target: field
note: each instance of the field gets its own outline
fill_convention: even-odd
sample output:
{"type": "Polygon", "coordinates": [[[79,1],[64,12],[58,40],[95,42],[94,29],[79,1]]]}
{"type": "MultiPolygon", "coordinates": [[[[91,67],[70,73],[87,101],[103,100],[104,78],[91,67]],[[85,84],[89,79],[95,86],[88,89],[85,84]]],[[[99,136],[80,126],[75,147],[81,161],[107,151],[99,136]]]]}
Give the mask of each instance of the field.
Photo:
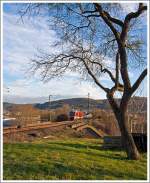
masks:
{"type": "Polygon", "coordinates": [[[138,161],[128,160],[126,158],[125,152],[117,150],[105,150],[100,147],[102,142],[98,139],[80,139],[76,139],[62,140],[57,139],[55,140],[42,140],[30,143],[12,143],[4,144],[3,163],[4,161],[3,172],[3,179],[6,180],[71,180],[143,180],[147,179],[147,159],[146,154],[142,154],[141,160],[138,161]]]}

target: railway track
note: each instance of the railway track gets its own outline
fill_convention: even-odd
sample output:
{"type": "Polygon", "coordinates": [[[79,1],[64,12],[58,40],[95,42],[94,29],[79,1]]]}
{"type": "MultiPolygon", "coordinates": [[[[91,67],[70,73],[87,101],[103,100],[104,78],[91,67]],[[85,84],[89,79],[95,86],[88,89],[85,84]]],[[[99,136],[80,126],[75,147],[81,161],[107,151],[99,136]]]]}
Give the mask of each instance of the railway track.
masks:
{"type": "Polygon", "coordinates": [[[67,126],[72,128],[73,129],[77,129],[75,130],[80,131],[86,128],[88,128],[95,132],[99,137],[103,137],[105,135],[103,131],[99,131],[92,126],[87,124],[87,122],[79,121],[66,121],[64,122],[58,122],[52,123],[54,122],[48,122],[36,124],[32,124],[27,126],[19,127],[18,129],[18,126],[8,127],[3,128],[3,135],[13,134],[21,132],[28,132],[33,130],[37,130],[51,128],[63,126],[67,126]]]}
{"type": "Polygon", "coordinates": [[[72,121],[65,121],[67,122],[63,122],[49,123],[48,122],[40,124],[36,125],[38,124],[34,125],[26,126],[18,128],[17,126],[11,127],[9,127],[3,128],[3,133],[4,135],[7,134],[21,132],[34,130],[38,130],[46,128],[51,128],[61,126],[68,126],[76,122],[72,121]]]}

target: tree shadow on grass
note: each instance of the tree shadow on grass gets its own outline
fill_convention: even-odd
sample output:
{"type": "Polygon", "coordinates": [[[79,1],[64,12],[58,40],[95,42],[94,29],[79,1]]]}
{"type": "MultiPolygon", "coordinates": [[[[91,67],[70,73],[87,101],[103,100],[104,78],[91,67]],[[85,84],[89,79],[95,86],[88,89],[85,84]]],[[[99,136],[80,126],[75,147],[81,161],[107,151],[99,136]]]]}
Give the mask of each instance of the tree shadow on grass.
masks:
{"type": "Polygon", "coordinates": [[[111,179],[119,180],[123,179],[124,180],[142,180],[146,180],[146,177],[145,177],[141,175],[137,175],[135,170],[135,173],[123,171],[122,169],[118,170],[120,169],[115,170],[110,168],[109,169],[104,166],[100,166],[100,165],[93,167],[86,168],[78,167],[67,165],[63,163],[59,163],[57,161],[54,165],[54,171],[53,173],[58,175],[60,179],[62,178],[64,179],[68,177],[64,177],[64,175],[69,174],[71,174],[70,173],[75,175],[73,179],[71,180],[93,180],[91,179],[100,180],[113,180],[111,179]]]}
{"type": "Polygon", "coordinates": [[[122,154],[117,154],[124,151],[117,149],[104,149],[104,148],[97,145],[98,146],[92,145],[82,144],[66,143],[54,142],[56,143],[52,142],[47,143],[50,145],[56,145],[55,147],[51,146],[48,148],[52,151],[56,151],[54,150],[61,151],[71,152],[80,153],[78,152],[83,153],[89,155],[89,154],[94,156],[106,158],[108,159],[108,158],[112,160],[127,160],[127,157],[125,156],[120,155],[122,154]],[[92,149],[97,150],[94,152],[88,150],[94,150],[92,149]],[[104,151],[104,153],[99,153],[102,151],[104,151]],[[108,154],[107,152],[108,150],[108,154]]]}
{"type": "MultiPolygon", "coordinates": [[[[33,151],[35,156],[37,153],[37,157],[43,150],[47,149],[47,151],[53,151],[62,152],[62,151],[70,153],[74,152],[75,153],[82,153],[93,156],[94,157],[101,157],[113,160],[127,160],[127,158],[119,153],[123,151],[121,151],[114,149],[104,149],[101,147],[97,145],[90,145],[85,144],[71,143],[50,142],[46,145],[47,144],[34,144],[30,145],[30,150],[32,150],[32,153],[33,151]],[[40,150],[38,151],[37,152],[37,147],[40,150]],[[92,151],[92,150],[96,150],[97,151],[92,151]]],[[[23,147],[26,148],[26,146],[23,147]]]]}
{"type": "Polygon", "coordinates": [[[90,167],[88,168],[84,168],[77,166],[63,164],[57,163],[55,163],[54,168],[54,170],[55,174],[57,169],[57,174],[60,178],[67,179],[67,175],[70,175],[71,173],[72,176],[70,180],[86,180],[99,179],[103,180],[104,178],[104,168],[103,166],[99,166],[97,170],[97,168],[94,168],[94,169],[90,167]]]}
{"type": "Polygon", "coordinates": [[[80,167],[76,165],[70,165],[63,162],[56,161],[52,161],[51,164],[53,166],[48,166],[48,164],[36,163],[28,162],[22,163],[18,162],[8,166],[8,165],[4,167],[4,180],[55,180],[130,180],[146,180],[146,176],[145,178],[142,174],[137,176],[136,172],[129,175],[129,172],[123,171],[122,169],[120,170],[116,170],[109,168],[109,169],[99,165],[98,166],[80,167]],[[10,172],[6,174],[5,172],[8,168],[10,172]]]}
{"type": "MultiPolygon", "coordinates": [[[[56,150],[67,151],[80,152],[89,155],[89,154],[95,156],[106,158],[118,160],[127,160],[127,157],[123,156],[120,154],[117,153],[122,152],[122,150],[114,149],[113,150],[107,149],[107,150],[102,148],[98,146],[88,145],[82,144],[64,143],[54,143],[58,145],[57,147],[54,147],[54,150],[56,150]],[[99,150],[94,152],[88,151],[87,153],[87,150],[91,150],[92,149],[99,150]],[[103,149],[104,153],[100,153],[100,151],[102,151],[103,149]],[[112,151],[111,155],[110,152],[110,151],[112,151]],[[108,150],[108,155],[107,153],[108,150]]],[[[51,151],[53,148],[53,147],[51,147],[51,151]]]]}
{"type": "Polygon", "coordinates": [[[21,180],[19,179],[26,180],[36,180],[34,179],[43,180],[55,180],[94,180],[110,180],[114,179],[117,180],[132,179],[136,180],[138,179],[142,180],[146,179],[142,173],[138,175],[134,172],[126,172],[119,168],[115,171],[112,167],[106,166],[102,163],[98,164],[96,162],[101,160],[101,158],[107,159],[114,160],[127,160],[123,155],[119,154],[119,151],[108,151],[101,152],[101,150],[97,151],[91,151],[92,148],[93,150],[95,146],[97,150],[98,146],[88,145],[84,144],[64,143],[54,142],[56,143],[50,143],[45,146],[38,144],[38,152],[37,150],[37,145],[32,143],[32,150],[36,149],[36,151],[33,157],[33,162],[32,160],[28,161],[23,160],[22,163],[20,160],[16,162],[9,163],[9,164],[5,163],[4,168],[4,179],[7,180],[21,180]],[[38,155],[43,153],[43,148],[47,148],[47,152],[45,153],[50,155],[52,150],[52,152],[58,152],[62,153],[64,151],[68,155],[68,159],[64,160],[60,159],[55,160],[52,156],[48,158],[46,154],[46,158],[46,161],[38,162],[35,160],[38,155]],[[88,166],[80,167],[78,163],[73,163],[68,161],[70,153],[75,153],[74,156],[78,156],[78,153],[82,153],[91,156],[85,156],[85,160],[91,157],[91,161],[93,165],[89,164],[88,166]]]}
{"type": "Polygon", "coordinates": [[[90,168],[86,169],[79,167],[71,165],[66,164],[62,162],[58,162],[53,161],[55,162],[51,162],[53,166],[50,167],[46,165],[44,165],[40,163],[27,163],[29,162],[23,163],[19,163],[21,162],[10,164],[12,165],[5,165],[4,170],[4,180],[45,180],[43,179],[52,180],[49,178],[53,177],[57,178],[54,180],[87,180],[94,179],[96,180],[98,178],[102,180],[103,180],[104,176],[104,169],[103,167],[99,167],[98,170],[93,170],[90,168]],[[7,170],[7,174],[6,172],[7,170]],[[41,174],[41,178],[40,176],[41,174]]]}
{"type": "Polygon", "coordinates": [[[73,148],[86,149],[91,149],[100,150],[100,146],[96,145],[92,145],[88,144],[90,145],[86,144],[81,144],[67,143],[63,143],[57,142],[53,143],[52,141],[52,143],[50,142],[49,144],[55,144],[60,145],[66,147],[73,148]]]}

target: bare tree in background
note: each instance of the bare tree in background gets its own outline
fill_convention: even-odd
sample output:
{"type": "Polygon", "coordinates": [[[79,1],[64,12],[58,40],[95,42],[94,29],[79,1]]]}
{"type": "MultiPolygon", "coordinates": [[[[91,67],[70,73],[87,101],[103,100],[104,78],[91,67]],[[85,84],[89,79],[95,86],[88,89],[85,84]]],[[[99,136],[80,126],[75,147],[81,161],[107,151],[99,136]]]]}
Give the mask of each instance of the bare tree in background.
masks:
{"type": "Polygon", "coordinates": [[[131,134],[128,128],[127,111],[127,107],[132,95],[136,91],[148,73],[146,68],[140,71],[139,77],[132,84],[129,74],[129,68],[131,67],[137,69],[146,67],[146,59],[144,55],[146,49],[143,41],[144,34],[141,29],[144,27],[139,27],[140,23],[140,17],[147,11],[147,6],[142,3],[137,4],[137,11],[124,14],[120,3],[87,3],[79,4],[81,3],[50,4],[34,4],[26,4],[26,7],[20,11],[21,16],[23,16],[29,12],[29,14],[39,14],[40,10],[48,10],[50,27],[55,30],[59,38],[53,46],[53,50],[49,50],[49,52],[40,51],[38,55],[32,60],[32,71],[36,72],[38,70],[43,80],[48,81],[53,78],[62,76],[66,72],[77,72],[93,82],[101,89],[105,92],[108,100],[117,120],[121,133],[123,144],[129,159],[139,159],[140,156],[131,134]],[[119,91],[122,93],[119,105],[115,100],[115,93],[119,91]],[[109,86],[101,80],[101,76],[109,78],[111,82],[109,86]],[[111,61],[107,60],[111,57],[111,61]]]}

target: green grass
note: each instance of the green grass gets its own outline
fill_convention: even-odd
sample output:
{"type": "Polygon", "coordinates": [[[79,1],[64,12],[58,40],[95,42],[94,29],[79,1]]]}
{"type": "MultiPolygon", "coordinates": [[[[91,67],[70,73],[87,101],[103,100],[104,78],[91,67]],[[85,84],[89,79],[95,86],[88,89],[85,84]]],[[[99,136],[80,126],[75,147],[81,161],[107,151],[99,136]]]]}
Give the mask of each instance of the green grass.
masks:
{"type": "Polygon", "coordinates": [[[147,159],[146,154],[142,154],[140,161],[128,160],[127,161],[125,152],[121,151],[111,150],[104,150],[100,148],[100,140],[90,139],[92,140],[82,139],[70,139],[68,140],[52,140],[40,141],[29,143],[24,143],[4,144],[3,163],[4,161],[3,172],[4,172],[3,179],[6,180],[71,180],[145,180],[147,177],[147,159]]]}

